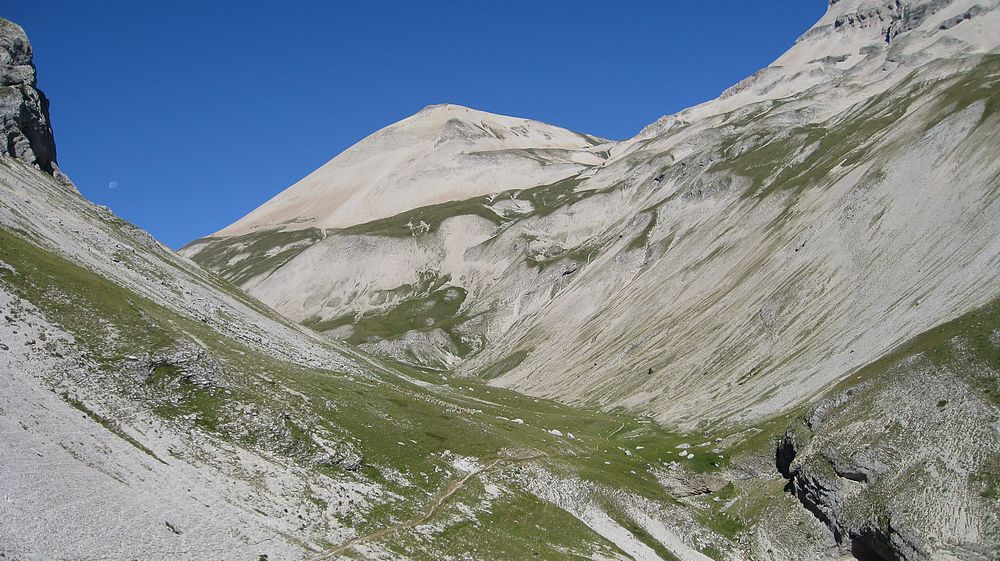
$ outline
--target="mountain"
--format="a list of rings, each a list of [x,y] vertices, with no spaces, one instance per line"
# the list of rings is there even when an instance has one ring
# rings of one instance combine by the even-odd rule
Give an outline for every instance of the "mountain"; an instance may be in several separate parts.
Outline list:
[[[659,482],[720,471],[721,454],[773,455],[771,441],[749,442],[739,434],[689,435],[665,430],[646,418],[577,409],[460,379],[382,361],[292,322],[157,242],[147,233],[84,199],[71,183],[41,156],[55,153],[53,143],[0,155],[0,530],[0,559],[268,560],[374,558],[411,559],[706,559],[700,551],[737,551],[740,546],[723,530],[729,519],[679,504]],[[31,50],[22,29],[0,19],[0,41],[7,61]],[[23,105],[5,106],[4,122],[18,122],[17,134],[47,127],[44,111],[23,111]],[[774,520],[796,519],[820,527],[791,497],[777,494]],[[705,438],[717,449],[677,463],[670,456]],[[778,550],[813,551],[832,538],[794,539]],[[17,86],[22,100],[45,99],[32,80]],[[32,66],[23,54],[18,65],[3,67],[3,82]]]
[[[389,364],[292,322],[159,243],[146,232],[83,198],[70,182],[44,163],[43,153],[54,154],[54,143],[0,154],[0,559],[286,560],[363,558],[457,559],[479,549],[488,559],[567,558],[631,559],[635,550],[647,559],[697,556],[694,515],[675,505],[657,484],[656,456],[685,437],[631,416],[579,410],[470,382]],[[30,67],[30,47],[20,27],[0,19],[1,60],[20,60],[0,74],[5,84]],[[684,520],[691,529],[667,530],[671,549],[641,534],[627,508],[638,500],[663,511],[644,515],[643,523],[665,528],[669,520]],[[17,132],[45,129],[47,116],[16,106]],[[705,530],[697,535],[699,542],[730,548],[728,537]],[[24,100],[45,99],[32,79],[17,87]],[[648,444],[646,452],[625,456],[623,436]],[[548,500],[555,485],[586,496]],[[708,456],[685,467],[693,471],[709,464]]]
[[[377,220],[328,198],[320,186],[289,189],[304,208],[333,203],[350,218],[323,224],[308,216],[303,228],[278,227],[249,215],[238,226],[190,244],[181,252],[233,282],[293,320],[391,359],[566,403],[641,413],[680,430],[756,426],[803,414],[807,446],[788,444],[786,474],[800,501],[832,528],[837,541],[879,558],[987,558],[995,554],[994,490],[997,437],[985,428],[996,422],[996,302],[1000,292],[1000,231],[997,94],[1000,77],[1000,12],[997,1],[839,1],[777,61],[705,104],[662,118],[628,140],[598,147],[607,157],[561,179],[541,178],[532,186],[484,186],[472,197],[422,204]],[[918,481],[948,488],[946,504],[911,491]],[[975,513],[973,526],[941,521],[950,508]],[[965,327],[944,343],[930,335],[951,321]],[[339,164],[336,158],[321,169],[332,176]],[[419,190],[404,181],[397,188]]]
[[[649,413],[662,421],[687,427],[710,421],[759,419],[797,405],[903,341],[993,300],[1000,292],[995,266],[1000,250],[995,193],[998,173],[995,103],[1000,22],[995,2],[882,2],[841,0],[781,58],[710,102],[661,119],[632,139],[597,147],[607,156],[526,184],[519,163],[510,165],[511,186],[488,181],[445,194],[438,160],[415,160],[397,183],[391,171],[351,193],[359,200],[393,189],[393,200],[410,208],[378,204],[390,217],[377,217],[341,195],[347,180],[368,181],[356,156],[377,151],[376,142],[390,136],[415,152],[437,144],[443,130],[424,111],[363,141],[233,226],[183,248],[182,253],[237,284],[285,316],[376,353],[422,367],[448,369],[533,395]],[[481,148],[459,143],[441,152],[463,180],[503,169],[477,159]],[[292,203],[318,212],[269,216]],[[394,170],[372,157],[372,168]]]
[[[1000,557],[1000,300],[997,148],[1000,12],[997,2],[834,0],[826,15],[779,60],[706,104],[660,119],[629,140],[613,143],[538,123],[450,106],[435,106],[369,137],[233,226],[184,248],[202,268],[83,196],[25,151],[0,156],[0,523],[0,558],[550,560],[985,560]],[[0,45],[27,45],[20,27],[0,20]],[[34,112],[17,130],[43,127],[42,113]],[[23,99],[44,99],[32,81]]]
[[[372,134],[237,222],[217,233],[213,237],[240,235],[263,230],[340,229],[392,216],[414,208],[464,199],[499,191],[534,186],[539,181],[558,181],[600,163],[607,157],[600,148],[606,141],[535,121],[496,115],[454,105],[436,105]]]

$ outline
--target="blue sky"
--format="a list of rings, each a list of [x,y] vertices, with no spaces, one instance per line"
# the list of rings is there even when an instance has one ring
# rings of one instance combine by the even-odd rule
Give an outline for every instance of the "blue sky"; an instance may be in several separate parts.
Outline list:
[[[724,89],[772,61],[823,14],[827,0],[636,1],[384,2],[224,2],[179,0],[167,2],[13,0],[0,14],[24,26],[33,44],[40,86],[50,98],[60,164],[90,200],[106,205],[174,248],[229,224],[370,133],[434,103],[456,103],[492,112],[531,118],[612,139],[627,138],[658,117],[715,97]]]

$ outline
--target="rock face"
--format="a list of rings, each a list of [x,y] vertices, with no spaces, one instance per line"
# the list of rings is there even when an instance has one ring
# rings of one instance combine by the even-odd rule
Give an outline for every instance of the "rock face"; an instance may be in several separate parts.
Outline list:
[[[0,156],[10,156],[37,166],[47,173],[60,176],[56,160],[56,149],[49,114],[49,103],[43,92],[36,87],[36,71],[32,61],[31,45],[22,28],[13,22],[0,18],[0,136]]]
[[[1000,361],[996,338],[1000,317],[1000,303],[995,303],[924,334],[860,374],[861,382],[832,393],[790,427],[776,449],[776,467],[789,481],[789,488],[805,507],[833,530],[835,537],[860,559],[920,561],[935,559],[1000,559],[1000,512],[997,508],[1000,415],[998,386]]]

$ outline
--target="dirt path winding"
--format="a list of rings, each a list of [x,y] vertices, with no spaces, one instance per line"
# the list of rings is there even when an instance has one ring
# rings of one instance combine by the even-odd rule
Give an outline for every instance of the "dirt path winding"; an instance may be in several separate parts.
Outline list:
[[[419,516],[355,538],[332,549],[318,553],[312,556],[306,557],[306,561],[320,561],[329,560],[360,543],[381,538],[400,530],[413,528],[424,523],[434,516],[443,504],[458,491],[462,489],[468,480],[481,474],[493,468],[503,461],[516,462],[522,462],[537,459],[545,454],[523,458],[497,458],[478,469],[450,482],[441,489],[430,504]]]
[[[621,426],[608,435],[609,440],[612,437],[616,434],[625,428],[626,424],[626,423],[623,422]]]

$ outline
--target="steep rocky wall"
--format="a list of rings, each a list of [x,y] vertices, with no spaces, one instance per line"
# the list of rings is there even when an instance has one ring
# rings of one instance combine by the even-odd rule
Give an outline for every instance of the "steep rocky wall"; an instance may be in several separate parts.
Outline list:
[[[32,61],[32,48],[22,28],[10,21],[0,18],[0,136],[0,156],[10,156],[37,166],[45,172],[61,177],[56,162],[56,151],[49,114],[49,101],[36,85],[36,71]]]
[[[922,335],[859,374],[860,382],[832,393],[785,433],[776,450],[776,467],[789,481],[789,489],[858,559],[921,561],[933,559],[959,559],[982,560],[1000,558],[997,467],[1000,463],[1000,417],[998,388],[1000,357],[999,303],[994,303]]]

